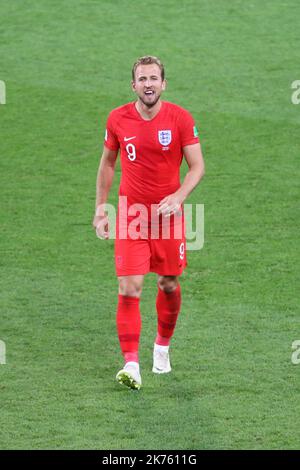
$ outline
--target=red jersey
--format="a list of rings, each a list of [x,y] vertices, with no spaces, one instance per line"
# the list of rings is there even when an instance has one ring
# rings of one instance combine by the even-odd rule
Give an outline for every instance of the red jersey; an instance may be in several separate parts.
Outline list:
[[[135,107],[135,101],[113,110],[108,117],[104,145],[112,150],[120,150],[122,171],[119,194],[128,198],[128,204],[140,203],[147,204],[157,204],[165,197],[175,192],[180,186],[180,167],[183,156],[183,146],[199,143],[198,133],[193,119],[190,113],[181,107],[166,101],[162,101],[160,110],[156,116],[150,120],[143,119]]]

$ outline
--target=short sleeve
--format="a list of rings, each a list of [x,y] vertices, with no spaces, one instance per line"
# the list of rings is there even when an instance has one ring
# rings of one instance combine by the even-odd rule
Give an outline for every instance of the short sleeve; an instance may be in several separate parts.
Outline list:
[[[188,111],[184,110],[183,110],[180,116],[179,123],[179,129],[181,141],[181,147],[194,144],[199,143],[198,129],[197,128],[195,124],[195,122],[192,116]]]
[[[114,130],[114,121],[112,113],[111,112],[109,116],[108,116],[105,133],[104,144],[107,147],[111,150],[118,150],[119,148],[119,142],[116,134]]]

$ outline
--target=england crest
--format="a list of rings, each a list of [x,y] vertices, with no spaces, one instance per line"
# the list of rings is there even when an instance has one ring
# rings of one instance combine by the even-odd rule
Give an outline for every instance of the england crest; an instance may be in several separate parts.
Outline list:
[[[172,139],[172,134],[171,130],[160,130],[162,131],[158,131],[158,138],[161,145],[166,146],[170,144]]]

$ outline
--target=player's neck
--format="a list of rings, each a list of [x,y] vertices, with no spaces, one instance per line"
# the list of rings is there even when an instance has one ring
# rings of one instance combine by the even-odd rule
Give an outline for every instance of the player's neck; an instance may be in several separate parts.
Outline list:
[[[140,100],[138,100],[135,104],[136,109],[143,119],[148,120],[150,120],[154,118],[159,112],[161,108],[161,100],[159,99],[155,105],[153,107],[149,108]]]

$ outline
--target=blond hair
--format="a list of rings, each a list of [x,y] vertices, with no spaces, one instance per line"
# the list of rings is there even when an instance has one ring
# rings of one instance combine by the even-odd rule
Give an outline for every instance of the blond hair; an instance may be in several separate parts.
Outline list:
[[[159,66],[161,73],[161,77],[163,81],[165,77],[165,73],[164,66],[160,60],[160,59],[154,56],[144,56],[139,58],[134,64],[132,70],[132,79],[134,82],[135,78],[135,74],[136,70],[139,65],[146,65],[155,64]]]

